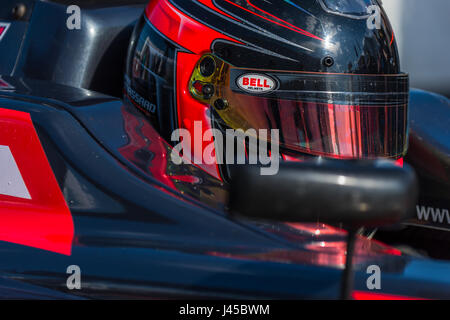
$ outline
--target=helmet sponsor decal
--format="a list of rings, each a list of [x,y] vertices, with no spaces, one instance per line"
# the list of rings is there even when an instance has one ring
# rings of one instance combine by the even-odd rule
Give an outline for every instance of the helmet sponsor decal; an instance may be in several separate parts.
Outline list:
[[[127,77],[125,77],[125,86],[127,96],[128,96],[133,103],[137,104],[137,106],[141,108],[145,111],[151,114],[155,114],[157,109],[156,105],[144,98],[131,87],[130,83],[130,79]]]
[[[0,22],[0,42],[5,35],[10,25],[10,23],[6,23]]]
[[[236,82],[237,86],[241,89],[247,92],[252,93],[267,93],[272,91],[276,89],[277,85],[276,80],[266,75],[253,73],[251,74],[244,74],[239,77]]]

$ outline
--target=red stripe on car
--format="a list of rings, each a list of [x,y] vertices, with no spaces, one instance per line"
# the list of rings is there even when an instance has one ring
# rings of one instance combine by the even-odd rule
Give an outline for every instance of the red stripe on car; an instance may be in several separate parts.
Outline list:
[[[1,148],[0,169],[4,174],[0,181],[0,241],[4,241],[67,255],[71,255],[74,227],[71,214],[48,161],[32,122],[30,114],[7,109],[0,109],[0,144]]]

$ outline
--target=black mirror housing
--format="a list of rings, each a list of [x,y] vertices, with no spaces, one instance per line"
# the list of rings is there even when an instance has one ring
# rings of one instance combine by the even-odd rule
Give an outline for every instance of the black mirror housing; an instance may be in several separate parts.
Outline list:
[[[413,216],[418,194],[418,185],[415,173],[411,167],[406,164],[403,168],[390,161],[385,160],[367,161],[353,161],[319,159],[313,162],[281,162],[279,174],[271,176],[262,176],[258,167],[254,166],[237,166],[232,173],[232,181],[230,187],[229,205],[232,212],[246,217],[267,220],[293,222],[321,222],[333,224],[342,223],[348,227],[377,227],[396,224]]]

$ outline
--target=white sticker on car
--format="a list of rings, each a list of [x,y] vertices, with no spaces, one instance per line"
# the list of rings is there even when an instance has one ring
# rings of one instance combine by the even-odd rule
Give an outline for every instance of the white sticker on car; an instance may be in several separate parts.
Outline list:
[[[0,146],[0,169],[2,173],[0,176],[0,195],[5,195],[19,198],[28,199],[30,200],[31,198],[30,194],[26,186],[18,167],[9,147],[7,146]]]

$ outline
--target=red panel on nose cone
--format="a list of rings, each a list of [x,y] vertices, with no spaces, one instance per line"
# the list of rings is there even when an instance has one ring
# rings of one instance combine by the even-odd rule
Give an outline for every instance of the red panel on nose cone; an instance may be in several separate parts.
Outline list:
[[[0,109],[0,241],[4,241],[41,249],[67,255],[71,254],[72,243],[74,232],[72,216],[57,182],[28,113],[5,109]]]

